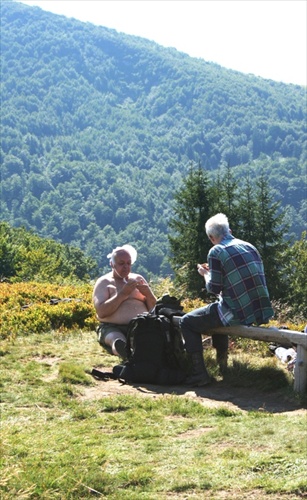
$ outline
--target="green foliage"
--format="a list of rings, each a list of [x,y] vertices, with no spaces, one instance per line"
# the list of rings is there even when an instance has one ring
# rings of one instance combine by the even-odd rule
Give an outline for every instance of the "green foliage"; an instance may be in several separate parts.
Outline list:
[[[266,274],[267,283],[271,296],[276,299],[285,297],[285,289],[282,277],[284,268],[283,253],[289,244],[284,237],[286,231],[286,227],[284,223],[285,217],[285,212],[279,212],[280,202],[274,202],[268,182],[262,174],[256,182],[256,188],[254,201],[255,211],[255,237],[252,241],[258,249],[262,257]]]
[[[306,323],[307,313],[307,245],[306,232],[303,232],[300,240],[296,242],[286,250],[283,257],[284,261],[284,269],[286,278],[285,281],[286,289],[285,296],[288,303],[291,307],[290,313],[292,317],[295,314],[300,314]]]
[[[80,249],[58,243],[52,240],[42,238],[23,228],[12,228],[6,223],[0,221],[0,273],[1,279],[8,279],[12,281],[20,281],[61,282],[65,281],[69,282],[81,280],[86,280],[97,271],[96,265],[92,258],[86,256]]]
[[[175,274],[175,282],[180,286],[185,285],[187,295],[198,296],[203,285],[203,280],[195,270],[196,264],[204,262],[210,247],[210,244],[204,230],[204,225],[210,214],[213,197],[213,189],[209,187],[208,176],[199,165],[198,169],[191,168],[182,188],[175,193],[174,198],[175,201],[173,210],[174,216],[170,221],[170,227],[176,236],[169,236],[171,251],[173,256],[171,260]]]
[[[78,328],[86,330],[94,330],[97,322],[92,302],[92,286],[88,284],[76,285],[59,285],[43,283],[36,283],[28,282],[26,283],[2,283],[0,290],[0,306],[1,312],[0,337],[5,339],[9,338],[14,339],[23,335],[29,335],[33,333],[42,333],[47,331],[56,330],[61,333],[65,333],[72,328]]]
[[[221,209],[225,209],[233,235],[241,239],[245,239],[257,247],[263,259],[267,282],[271,297],[276,299],[285,297],[285,285],[284,281],[285,271],[283,255],[288,245],[284,238],[285,227],[284,223],[284,213],[279,211],[279,203],[273,201],[273,197],[270,193],[268,182],[263,175],[252,185],[249,176],[245,180],[245,190],[241,188],[235,180],[229,168],[217,177],[215,182],[209,182],[205,172],[199,166],[197,170],[191,170],[180,189],[175,194],[174,216],[170,221],[170,226],[176,235],[169,237],[171,249],[173,254],[172,261],[175,272],[175,282],[181,286],[185,285],[184,291],[187,297],[199,297],[204,289],[204,279],[198,275],[196,265],[206,261],[211,244],[205,233],[205,221]]]
[[[94,331],[97,325],[97,320],[92,301],[92,295],[93,285],[88,283],[56,284],[56,280],[52,283],[27,282],[1,283],[0,292],[0,310],[1,314],[0,331],[0,338],[13,340],[21,336],[28,336],[34,333],[41,334],[47,331],[55,331],[60,335],[65,336],[70,329],[75,328],[86,331]],[[158,280],[151,285],[157,298],[167,294],[178,296],[178,291],[170,279]],[[191,310],[196,303],[185,302],[185,310]]]
[[[282,198],[282,205],[292,210],[289,233],[298,239],[305,228],[304,204],[306,188],[304,167],[306,159],[305,136],[305,88],[241,74],[160,46],[147,40],[118,33],[112,30],[52,14],[17,2],[1,1],[1,218],[12,225],[33,231],[40,236],[79,248],[98,263],[101,272],[107,271],[106,255],[118,244],[131,243],[137,247],[140,255],[134,270],[156,276],[166,276],[172,272],[169,262],[168,222],[170,218],[173,195],[188,172],[190,163],[202,163],[212,178],[226,164],[234,176],[225,187],[228,197],[226,208],[230,217],[235,219],[236,212],[231,213],[233,182],[240,182],[247,172],[255,180],[263,167],[275,200]]]
[[[211,205],[211,215],[218,213],[225,213],[231,222],[232,232],[236,232],[239,226],[241,207],[238,198],[239,193],[239,200],[244,194],[238,180],[236,180],[233,169],[228,165],[227,167],[221,168],[218,172],[214,185],[214,194]]]

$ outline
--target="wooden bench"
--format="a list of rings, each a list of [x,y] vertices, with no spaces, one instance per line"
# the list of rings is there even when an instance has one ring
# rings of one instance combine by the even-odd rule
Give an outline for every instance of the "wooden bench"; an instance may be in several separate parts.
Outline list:
[[[294,369],[294,391],[301,393],[305,393],[307,386],[307,333],[300,332],[272,327],[251,327],[240,325],[238,326],[234,326],[214,328],[210,330],[210,334],[226,334],[230,336],[247,338],[271,343],[276,343],[281,344],[286,347],[296,346],[297,357]],[[176,324],[179,324],[180,317],[176,316],[174,319]]]

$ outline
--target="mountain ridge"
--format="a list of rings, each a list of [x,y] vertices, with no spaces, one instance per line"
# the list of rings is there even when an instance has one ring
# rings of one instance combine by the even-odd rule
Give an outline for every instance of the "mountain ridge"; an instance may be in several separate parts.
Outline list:
[[[24,225],[40,235],[78,246],[97,260],[101,268],[107,265],[105,255],[118,244],[129,242],[137,246],[140,254],[139,269],[159,275],[169,273],[167,233],[173,195],[192,164],[200,163],[213,177],[229,164],[238,179],[248,173],[255,177],[262,171],[267,175],[277,199],[281,199],[292,223],[290,233],[298,238],[305,226],[304,213],[305,200],[306,120],[305,88],[243,74],[197,58],[193,58],[172,48],[165,48],[145,39],[119,33],[113,30],[53,14],[15,2],[1,5],[2,29],[1,45],[2,99],[2,219],[16,225]]]

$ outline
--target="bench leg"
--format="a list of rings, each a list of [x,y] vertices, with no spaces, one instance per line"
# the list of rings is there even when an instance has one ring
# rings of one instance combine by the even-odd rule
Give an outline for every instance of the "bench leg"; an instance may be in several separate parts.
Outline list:
[[[297,345],[297,357],[294,369],[294,389],[296,392],[305,393],[307,386],[307,349],[300,345]]]

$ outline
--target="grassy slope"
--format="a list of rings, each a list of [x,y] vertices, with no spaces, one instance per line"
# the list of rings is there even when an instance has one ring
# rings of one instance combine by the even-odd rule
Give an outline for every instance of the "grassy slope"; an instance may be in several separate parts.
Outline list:
[[[92,498],[94,491],[102,498],[114,499],[223,498],[231,499],[250,498],[288,499],[301,498],[307,494],[306,471],[306,411],[270,414],[264,410],[243,411],[221,404],[217,407],[206,406],[200,398],[195,399],[170,393],[143,398],[142,392],[124,386],[119,394],[107,394],[108,382],[102,382],[101,395],[93,399],[83,397],[90,387],[94,390],[97,383],[88,373],[93,366],[100,365],[111,367],[117,360],[103,352],[96,341],[95,332],[84,332],[80,329],[64,333],[56,332],[17,338],[13,341],[3,340],[1,349],[2,409],[1,413],[3,446],[1,496],[3,500],[16,498],[65,499]],[[280,398],[294,401],[295,397],[291,389],[291,378],[273,358],[262,355],[255,349],[246,356],[247,344],[232,348],[229,393],[241,385],[242,391],[266,384],[264,390],[278,392]],[[215,368],[210,347],[205,354],[211,373]],[[218,380],[216,387],[223,383]]]
[[[305,401],[295,396],[292,390],[292,377],[275,358],[270,357],[266,344],[239,339],[230,344],[230,372],[226,383],[219,378],[212,350],[208,347],[205,353],[207,366],[217,381],[212,388],[192,397],[193,390],[151,389],[122,386],[117,382],[96,382],[89,374],[92,367],[102,365],[110,369],[117,360],[103,352],[97,343],[93,325],[95,321],[91,300],[91,285],[66,286],[32,283],[3,284],[0,295],[1,319],[1,395],[2,471],[0,485],[1,499],[30,498],[57,499],[91,498],[95,490],[100,497],[109,499],[224,498],[280,498],[300,498],[307,494],[307,486],[304,475],[306,468],[306,411],[292,411],[304,407]],[[175,294],[166,281],[155,288],[156,295],[161,296],[166,290]],[[202,304],[184,301],[185,311]],[[241,396],[241,406],[230,405],[236,396]],[[51,305],[49,300],[56,297],[65,301]],[[279,401],[283,410],[271,410]],[[258,390],[259,402],[254,398]]]

